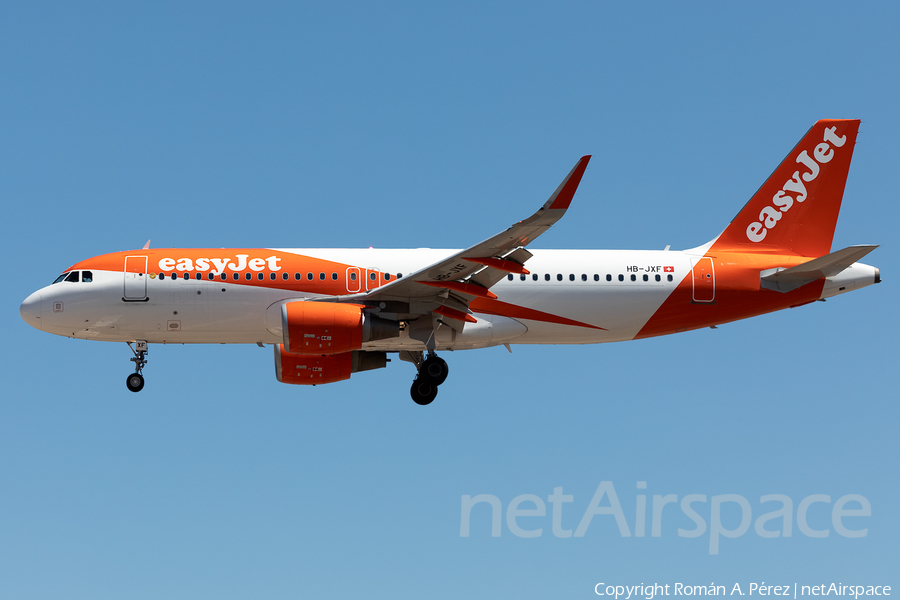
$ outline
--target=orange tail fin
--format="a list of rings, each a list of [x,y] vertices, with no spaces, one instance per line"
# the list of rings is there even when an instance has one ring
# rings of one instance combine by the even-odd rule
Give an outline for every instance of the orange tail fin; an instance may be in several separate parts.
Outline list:
[[[856,120],[819,120],[809,131],[753,196],[722,234],[714,241],[711,250],[744,252],[787,253],[811,257],[818,257],[829,253],[840,208],[860,121]]]

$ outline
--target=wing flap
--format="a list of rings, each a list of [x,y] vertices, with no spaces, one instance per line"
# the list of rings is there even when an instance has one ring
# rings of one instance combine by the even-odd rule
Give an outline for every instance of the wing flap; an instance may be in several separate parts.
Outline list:
[[[435,282],[433,281],[420,281],[421,284],[439,288],[444,288],[474,297],[480,297],[492,299],[496,299],[498,297],[491,292],[484,286],[471,283],[467,283],[452,281]]]

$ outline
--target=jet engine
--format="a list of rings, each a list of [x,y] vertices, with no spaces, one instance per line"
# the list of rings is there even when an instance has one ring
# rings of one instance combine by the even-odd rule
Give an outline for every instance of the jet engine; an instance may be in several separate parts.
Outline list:
[[[284,344],[277,344],[275,348],[275,358],[276,376],[279,382],[291,384],[308,385],[324,384],[349,379],[352,373],[386,367],[387,361],[386,352],[353,351],[323,356],[315,356],[296,354],[287,351]]]
[[[399,323],[365,313],[360,305],[325,302],[296,301],[282,305],[282,320],[285,351],[291,354],[324,356],[337,355],[360,349],[365,342],[395,337],[399,336]]]

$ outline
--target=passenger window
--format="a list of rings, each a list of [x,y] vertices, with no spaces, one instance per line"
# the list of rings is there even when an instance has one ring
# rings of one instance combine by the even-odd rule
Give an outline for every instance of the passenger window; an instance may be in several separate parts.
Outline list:
[[[185,280],[189,280],[190,278],[190,274],[188,273],[184,273],[182,277],[184,281]]]
[[[557,279],[558,281],[562,281],[563,279],[563,275],[561,274],[557,274]]]
[[[630,277],[630,278],[632,282],[636,281],[636,275],[634,274],[633,273]]]
[[[351,272],[350,275],[350,280],[352,281],[356,281],[357,279],[357,275],[355,272]]]
[[[319,277],[320,280],[323,281],[324,281],[326,277],[324,272],[320,272]]]
[[[599,274],[594,274],[594,281],[596,282],[600,281],[600,277]]]
[[[233,276],[233,280],[237,281],[239,279],[239,275],[238,273],[234,273]]]
[[[371,281],[375,281],[377,277],[376,273],[370,273],[369,277]]]
[[[286,282],[289,278],[289,274],[286,272],[285,271],[282,275],[282,279]],[[274,279],[274,276],[273,277]]]
[[[264,274],[261,272],[257,274],[257,279],[260,281],[264,280]]]
[[[539,275],[537,274],[533,274],[532,277],[533,281],[538,281],[539,279]]]
[[[673,277],[670,273],[668,276],[667,274],[667,280],[668,282],[672,282],[673,281]]]
[[[646,282],[649,280],[649,276],[646,274],[644,274],[643,277],[643,281]]]
[[[69,273],[69,274],[65,279],[66,282],[78,282],[79,280],[79,273],[78,271],[74,271]]]
[[[195,279],[198,280],[202,280],[202,274],[198,272],[197,274],[196,272]]]
[[[513,274],[508,274],[507,278],[508,278],[509,281],[513,281],[514,277]]]
[[[227,274],[225,273],[221,273],[220,275],[220,279],[223,281],[225,281],[227,278]]]
[[[527,275],[523,274],[520,275],[520,280],[523,281],[525,281],[527,279]]]
[[[606,277],[606,281],[612,281],[612,277],[611,274],[607,274]]]
[[[301,273],[297,272],[295,272],[294,277],[294,279],[298,281],[301,280],[302,277]]]
[[[335,272],[333,272],[332,275],[332,279],[333,281],[337,281],[338,279],[338,274]]]
[[[574,274],[570,274],[569,276],[569,280],[571,281],[575,281],[575,276]]]
[[[177,274],[173,272],[170,276],[170,279],[174,281],[175,280],[177,279]]]
[[[215,273],[210,272],[208,275],[208,280],[214,280],[215,277]]]
[[[58,283],[62,281],[66,278],[67,274],[68,273],[63,273],[55,279],[51,285],[54,284]]]
[[[307,273],[307,279],[308,281],[312,281],[314,277],[313,273],[312,272],[308,272],[310,273]]]
[[[249,281],[252,279],[252,274],[248,272],[248,273],[245,274],[245,278],[248,282]]]
[[[551,280],[551,276],[548,272],[548,274],[545,274],[545,281],[549,281]]]
[[[92,272],[90,271],[83,271],[82,274],[82,282],[92,282]]]
[[[582,274],[582,281],[587,281],[587,276],[586,274]]]
[[[385,281],[390,281],[391,277],[391,274],[389,273],[385,273],[384,275]]]
[[[621,282],[625,281],[624,280],[624,276],[623,274],[619,274],[618,276],[618,280]]]
[[[655,274],[655,280],[656,282],[660,282],[661,281],[661,277],[658,273],[656,276]]]

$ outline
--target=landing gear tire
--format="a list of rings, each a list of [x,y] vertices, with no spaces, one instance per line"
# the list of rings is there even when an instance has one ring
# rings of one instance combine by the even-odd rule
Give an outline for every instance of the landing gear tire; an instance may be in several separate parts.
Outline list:
[[[127,388],[132,392],[138,392],[142,390],[144,386],[144,379],[141,373],[142,369],[147,363],[146,355],[148,354],[147,342],[143,340],[139,340],[135,342],[135,346],[132,346],[132,342],[127,342],[127,344],[135,356],[129,360],[135,364],[135,372],[129,375],[126,379]]]
[[[435,355],[431,355],[423,363],[419,372],[420,376],[430,380],[435,386],[439,386],[446,380],[449,373],[449,368],[447,362]]]
[[[138,392],[142,390],[144,386],[144,380],[143,376],[139,373],[132,373],[127,376],[126,381],[127,388],[132,392]]]
[[[424,406],[430,404],[436,398],[438,391],[438,385],[431,380],[427,378],[416,377],[413,382],[410,393],[413,400],[416,404]]]

